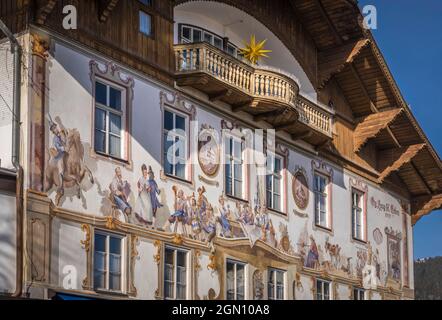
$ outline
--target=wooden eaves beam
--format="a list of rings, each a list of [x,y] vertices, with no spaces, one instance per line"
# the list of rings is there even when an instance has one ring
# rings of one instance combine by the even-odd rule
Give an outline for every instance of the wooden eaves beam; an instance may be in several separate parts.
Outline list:
[[[394,109],[392,110],[384,111],[372,114],[371,114],[360,121],[356,127],[354,133],[354,152],[359,152],[369,139],[375,138],[381,131],[386,129],[390,124],[394,122],[397,118],[403,111],[403,109]]]
[[[370,108],[373,113],[378,113],[379,111],[378,109],[372,100],[367,90],[354,65],[354,63],[350,63],[349,66],[352,73],[359,85],[370,105]],[[392,129],[388,126],[387,125],[386,129],[396,146],[396,147],[401,148],[401,145],[391,130]]]
[[[370,44],[370,39],[362,39],[357,41],[356,41],[329,49],[318,53],[318,63],[319,81],[318,88],[319,90],[323,89],[332,78],[344,70],[346,66],[353,62],[357,58],[364,48]]]
[[[41,25],[45,23],[48,16],[50,15],[54,8],[58,0],[46,0],[38,9],[37,11],[36,22]]]
[[[442,194],[438,194],[431,196],[413,200],[411,205],[412,209],[412,224],[414,225],[423,217],[431,213],[431,212],[442,208]]]
[[[406,164],[411,162],[419,153],[422,150],[426,147],[426,144],[415,144],[417,145],[412,145],[405,148],[398,149],[394,150],[394,154],[389,158],[392,158],[392,163],[386,166],[380,175],[378,181],[380,184],[384,182],[386,178],[394,172],[398,171]],[[388,158],[386,155],[382,158]],[[388,159],[383,160],[387,161]]]
[[[101,22],[106,22],[111,14],[116,5],[118,4],[119,0],[100,0],[99,20]]]
[[[427,194],[431,195],[433,193],[431,188],[419,170],[416,166],[413,161],[410,161],[410,165],[413,170],[418,178],[418,179],[424,187]]]

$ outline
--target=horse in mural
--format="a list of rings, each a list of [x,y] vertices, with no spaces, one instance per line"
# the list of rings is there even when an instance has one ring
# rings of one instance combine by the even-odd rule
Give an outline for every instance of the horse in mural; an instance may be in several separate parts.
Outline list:
[[[77,197],[81,199],[81,187],[80,185],[87,175],[91,184],[94,184],[94,178],[92,172],[84,163],[84,148],[82,144],[80,134],[77,129],[68,130],[64,129],[60,131],[60,136],[62,136],[65,145],[64,150],[61,154],[60,159],[56,159],[60,154],[55,148],[49,148],[49,156],[48,165],[46,169],[45,182],[45,191],[47,192],[55,186],[57,188],[57,192],[55,201],[57,206],[60,204],[60,201],[64,194],[64,188],[77,188]],[[61,161],[61,167],[57,162]]]

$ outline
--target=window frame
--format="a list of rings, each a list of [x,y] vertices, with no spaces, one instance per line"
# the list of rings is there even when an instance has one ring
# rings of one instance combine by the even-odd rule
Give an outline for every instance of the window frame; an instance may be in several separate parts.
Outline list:
[[[284,270],[273,268],[269,268],[268,270],[267,283],[267,290],[268,300],[285,300],[286,290],[286,276],[287,272]],[[277,297],[278,292],[278,288],[277,279],[278,274],[282,274],[282,297],[280,298]],[[271,285],[270,281],[270,278],[271,272],[274,272],[274,276],[273,283]],[[273,294],[272,298],[269,294],[270,290],[270,285],[274,286],[273,287],[272,290]]]
[[[104,292],[114,294],[126,294],[127,291],[126,286],[126,278],[127,270],[125,249],[126,247],[126,236],[99,230],[94,230],[94,243],[92,259],[92,287],[94,291],[99,292]],[[120,240],[120,248],[121,252],[120,257],[120,290],[114,290],[109,288],[110,278],[111,273],[109,269],[110,255],[110,238],[115,238]],[[100,235],[106,238],[105,249],[105,254],[106,258],[105,263],[106,266],[104,270],[105,276],[105,288],[100,288],[96,286],[95,279],[96,270],[95,266],[96,242],[96,235]]]
[[[331,187],[332,181],[330,176],[324,173],[315,170],[314,175],[313,183],[314,203],[314,223],[316,227],[330,231],[332,230],[331,199]],[[326,205],[325,213],[326,221],[325,225],[321,225],[321,221],[318,221],[318,217],[321,218],[321,209],[318,213],[318,199],[325,196],[325,207]],[[317,180],[318,176],[320,178],[324,178],[326,181],[325,193],[317,190]],[[320,199],[319,204],[320,206]]]
[[[234,44],[235,43],[230,42],[228,38],[223,37],[216,33],[205,28],[190,24],[184,23],[178,23],[178,41],[180,44],[201,43],[207,43],[224,52],[235,58],[240,59],[240,51],[239,47]],[[183,32],[184,28],[191,28],[191,35],[192,39],[188,39],[183,36]],[[193,30],[197,30],[201,32],[201,37],[200,41],[194,41],[193,36]],[[221,40],[222,48],[215,45],[215,38]],[[205,40],[205,34],[211,35],[212,39],[210,42]],[[234,54],[229,53],[229,47],[234,49]]]
[[[288,159],[287,154],[283,154],[278,152],[273,152],[267,151],[266,158],[266,176],[265,180],[266,196],[266,208],[271,211],[275,213],[283,215],[283,216],[287,216],[287,167]],[[275,185],[274,181],[275,175],[274,169],[275,165],[274,160],[279,159],[280,161],[280,166],[281,166],[279,175],[280,183],[280,208],[276,209],[275,207],[269,206],[268,195],[268,181],[269,171],[268,164],[269,156],[273,157],[272,172],[272,201],[274,196],[273,190]]]
[[[127,100],[127,88],[124,87],[99,76],[94,79],[94,110],[93,133],[94,131],[93,140],[93,148],[94,152],[103,156],[122,161],[128,158],[128,151],[127,140],[128,136],[127,125],[128,121]],[[110,132],[110,114],[117,115],[121,118],[120,138],[120,156],[110,154],[110,140],[111,136],[118,136]],[[97,117],[96,116],[97,108],[105,113],[105,129],[103,133],[105,134],[105,151],[101,151],[97,150],[95,142],[96,134],[97,131],[103,131],[97,129],[96,122]],[[112,88],[121,92],[121,110],[117,110],[109,106],[110,102],[110,94],[111,88]],[[106,105],[97,102],[97,96],[96,89],[97,83],[99,83],[106,86]]]
[[[320,301],[329,301],[333,300],[332,291],[332,283],[329,281],[321,279],[316,279],[315,282],[315,300]],[[328,287],[328,299],[324,299],[325,297],[325,285],[329,286]],[[321,292],[318,292],[318,287],[320,283],[321,285]],[[321,299],[318,298],[321,297]]]
[[[367,298],[366,290],[361,288],[355,288],[357,287],[353,288],[353,296],[352,296],[354,301],[364,300],[368,299]],[[363,299],[359,299],[361,298],[361,292],[363,296]]]
[[[184,112],[172,107],[166,104],[163,109],[162,116],[162,166],[164,174],[168,177],[174,179],[181,181],[187,182],[191,182],[191,179],[189,171],[190,149],[190,126],[191,116]],[[176,170],[175,165],[173,165],[174,169],[173,170],[175,174],[171,174],[166,172],[165,166],[167,159],[167,150],[165,150],[166,142],[166,135],[172,131],[165,128],[166,111],[173,114],[174,127],[172,130],[176,130],[176,117],[178,116],[184,118],[185,126],[185,136],[182,136],[175,132],[171,132],[174,137],[184,138],[183,141],[185,142],[184,151],[186,159],[184,168],[185,174],[184,178],[180,177],[176,175]],[[174,160],[176,156],[176,153],[174,153]],[[175,145],[175,141],[173,144]]]
[[[247,172],[246,157],[245,139],[243,137],[230,133],[223,135],[223,153],[224,175],[224,188],[226,196],[230,198],[242,201],[247,201],[247,182],[248,176]],[[234,153],[235,149],[234,144],[231,153],[229,149],[229,154],[227,154],[227,148],[231,149],[230,148],[232,141],[241,144],[241,180],[235,179],[235,160],[238,161],[238,158],[236,158]],[[227,164],[232,168],[230,168],[231,174],[231,186],[232,193],[227,192],[228,183],[227,180]],[[235,186],[235,180],[242,182],[241,183],[241,193],[239,197],[235,194],[236,189]],[[229,141],[229,146],[225,145],[227,140]],[[227,158],[229,158],[229,162],[227,162]],[[233,167],[231,164],[233,160]]]
[[[234,267],[233,287],[234,293],[233,292],[234,298],[230,300],[233,301],[242,301],[247,300],[247,268],[248,264],[237,260],[231,259],[226,259],[226,268],[225,272],[226,276],[225,295],[225,299],[228,300],[228,280],[229,282],[227,275],[228,264],[232,264]],[[237,270],[237,266],[242,266],[244,271],[243,284],[244,291],[243,294],[243,299],[238,299],[238,287]]]
[[[162,280],[164,291],[164,300],[181,301],[188,300],[189,296],[189,284],[190,286],[189,277],[189,272],[191,267],[189,261],[189,257],[190,251],[183,249],[170,246],[164,246],[164,254],[163,277],[163,282]],[[185,286],[185,295],[184,299],[177,299],[177,292],[178,284],[177,280],[178,276],[178,259],[177,261],[178,252],[185,254],[185,264],[186,262],[185,271],[185,277],[186,281]],[[169,281],[173,286],[173,292],[174,298],[166,297],[166,268],[167,264],[165,259],[167,250],[172,251],[174,256],[173,273],[173,281]]]
[[[352,235],[352,239],[360,242],[367,243],[367,192],[363,190],[353,187],[351,187],[351,219]],[[355,218],[355,210],[360,209],[361,218],[360,216],[361,224],[360,231],[362,236],[363,237],[359,238],[356,231]],[[359,201],[360,203],[360,207],[356,208],[354,204],[354,195],[356,194],[360,197]]]

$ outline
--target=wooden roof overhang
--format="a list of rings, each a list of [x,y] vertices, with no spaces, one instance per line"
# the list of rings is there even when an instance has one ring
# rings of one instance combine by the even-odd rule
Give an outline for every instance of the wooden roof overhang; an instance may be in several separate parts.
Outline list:
[[[297,16],[301,18],[308,32],[317,46],[318,52],[318,73],[317,86],[320,91],[326,87],[330,80],[334,79],[351,107],[355,121],[354,151],[359,152],[369,143],[375,145],[379,152],[378,159],[378,183],[397,181],[399,177],[406,187],[414,204],[412,205],[413,223],[417,222],[421,217],[442,206],[442,166],[440,158],[416,120],[404,99],[370,31],[362,28],[362,15],[355,0],[292,0],[291,3]]]

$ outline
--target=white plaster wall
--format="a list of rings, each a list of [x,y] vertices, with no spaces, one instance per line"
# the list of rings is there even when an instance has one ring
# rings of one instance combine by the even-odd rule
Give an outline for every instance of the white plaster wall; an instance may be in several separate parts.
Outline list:
[[[208,294],[210,289],[214,289],[216,298],[220,293],[220,289],[218,276],[218,272],[213,272],[207,268],[207,267],[210,262],[208,253],[201,253],[200,260],[201,269],[198,273],[197,283],[198,289],[197,293],[200,299],[204,300],[208,299]]]
[[[178,44],[178,23],[188,24],[200,27],[210,31],[222,37],[228,37],[230,41],[239,48],[244,48],[244,42],[248,43],[252,34],[256,35],[258,42],[267,38],[266,48],[272,50],[268,59],[264,59],[259,63],[283,70],[296,76],[301,84],[301,92],[310,97],[316,101],[316,91],[298,62],[280,40],[260,22],[248,14],[236,8],[221,3],[213,2],[189,2],[175,7],[174,12],[175,25],[174,40]]]
[[[12,145],[12,127],[13,89],[14,77],[13,56],[9,42],[0,43],[0,137],[2,137],[2,142],[0,148],[0,167],[12,169],[11,157]]]
[[[2,193],[0,193],[0,293],[14,293],[16,286],[16,231],[16,200],[15,196]]]
[[[298,300],[313,300],[314,298],[312,292],[312,282],[311,277],[301,275],[300,279],[301,281],[302,287],[296,288],[295,295],[295,299]]]
[[[80,241],[85,240],[85,234],[81,229],[81,225],[65,221],[55,217],[52,222],[52,233],[51,272],[51,284],[57,287],[65,289],[82,290],[82,282],[87,273],[87,262],[86,253]],[[73,279],[70,281],[67,279]]]
[[[135,263],[135,269],[134,282],[137,289],[138,294],[137,298],[144,300],[155,300],[155,292],[158,287],[158,267],[154,260],[154,255],[156,255],[156,249],[151,241],[144,239],[140,239],[139,245],[137,247],[137,251],[139,252],[139,256]]]

